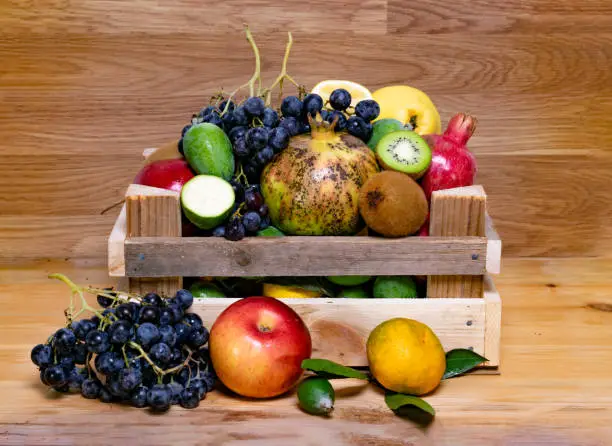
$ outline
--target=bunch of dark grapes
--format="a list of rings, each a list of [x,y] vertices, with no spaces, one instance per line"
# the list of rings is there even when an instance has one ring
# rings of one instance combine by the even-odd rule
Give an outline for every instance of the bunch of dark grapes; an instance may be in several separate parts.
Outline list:
[[[359,138],[367,143],[372,135],[372,121],[377,118],[380,113],[380,107],[376,101],[369,99],[363,100],[357,103],[353,110],[350,106],[352,98],[349,92],[344,89],[336,89],[331,93],[328,104],[331,110],[324,110],[325,115],[323,117],[326,121],[330,122],[336,121],[335,129],[341,131],[345,130],[352,135]]]
[[[97,301],[104,309],[102,313],[91,318],[74,321],[52,334],[46,343],[35,346],[31,352],[31,360],[40,369],[40,378],[43,383],[59,392],[79,393],[87,399],[98,399],[104,402],[125,402],[139,408],[148,407],[155,411],[167,411],[174,403],[186,408],[195,408],[215,384],[215,374],[205,346],[210,335],[197,314],[186,312],[193,304],[193,297],[188,290],[179,290],[172,299],[163,299],[155,293],[150,293],[137,301],[124,299],[109,291],[97,297]]]
[[[246,236],[255,234],[259,231],[267,228],[271,225],[268,206],[265,203],[258,184],[248,186],[244,187],[238,179],[235,178],[230,181],[234,190],[236,198],[235,207],[235,211],[226,223],[219,226],[213,230],[213,236],[224,237],[229,240],[236,241],[240,240]]]

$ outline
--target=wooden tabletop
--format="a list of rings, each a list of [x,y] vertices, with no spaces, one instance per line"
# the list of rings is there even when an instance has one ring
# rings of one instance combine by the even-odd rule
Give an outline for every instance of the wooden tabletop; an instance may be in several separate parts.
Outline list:
[[[396,445],[428,444],[457,445],[467,444],[500,445],[529,444],[571,445],[603,445],[612,443],[612,345],[612,260],[599,259],[504,260],[503,273],[496,280],[503,302],[502,367],[500,376],[476,375],[447,380],[428,400],[437,410],[437,417],[429,427],[423,428],[392,414],[385,406],[380,391],[356,381],[336,381],[337,394],[336,409],[330,420],[305,415],[297,408],[295,394],[269,401],[247,401],[213,391],[195,411],[174,407],[165,415],[151,415],[147,411],[57,394],[42,385],[28,355],[32,346],[42,341],[62,324],[68,294],[65,285],[46,279],[48,272],[64,272],[78,282],[102,285],[113,284],[102,268],[86,268],[77,261],[63,262],[51,261],[32,266],[0,270],[0,444],[107,444],[116,440],[138,444],[262,444],[269,445],[322,444],[338,445],[351,444]]]

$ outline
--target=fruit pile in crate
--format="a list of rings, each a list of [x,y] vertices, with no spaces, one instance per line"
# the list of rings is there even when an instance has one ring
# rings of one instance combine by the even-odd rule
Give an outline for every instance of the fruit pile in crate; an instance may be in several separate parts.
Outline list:
[[[146,153],[146,163],[127,190],[125,203],[109,238],[109,275],[128,279],[118,290],[78,286],[61,274],[51,275],[70,286],[72,295],[65,326],[32,350],[32,360],[40,369],[40,380],[60,393],[79,392],[85,397],[165,411],[173,404],[193,409],[218,382],[227,391],[253,398],[268,398],[286,393],[296,386],[299,405],[307,414],[330,415],[336,397],[329,378],[353,378],[385,388],[387,405],[398,414],[417,410],[431,418],[435,410],[418,396],[429,394],[444,380],[480,366],[496,368],[499,363],[501,301],[488,274],[498,272],[502,246],[486,213],[486,194],[474,181],[477,163],[465,145],[475,130],[475,118],[463,113],[451,117],[443,133],[438,110],[424,92],[409,86],[388,86],[372,92],[352,81],[323,80],[309,90],[287,73],[291,33],[280,74],[268,88],[262,88],[259,51],[248,28],[246,37],[255,52],[256,68],[251,80],[231,93],[218,93],[183,129],[177,143]],[[86,294],[96,295],[100,309],[89,305]],[[283,94],[288,83],[296,94]],[[368,372],[349,367],[369,367]]]

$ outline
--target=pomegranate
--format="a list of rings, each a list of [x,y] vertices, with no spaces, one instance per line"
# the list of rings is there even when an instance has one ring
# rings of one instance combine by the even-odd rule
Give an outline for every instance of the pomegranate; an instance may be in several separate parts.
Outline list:
[[[450,120],[446,130],[442,135],[425,135],[424,138],[432,150],[432,160],[429,168],[422,180],[421,184],[429,201],[433,191],[473,185],[477,169],[475,157],[467,148],[466,143],[475,131],[476,119],[468,114],[458,113]]]

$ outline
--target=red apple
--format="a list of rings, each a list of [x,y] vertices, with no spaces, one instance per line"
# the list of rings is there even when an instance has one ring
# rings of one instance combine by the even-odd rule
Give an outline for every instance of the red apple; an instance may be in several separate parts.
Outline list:
[[[152,162],[143,167],[134,180],[133,183],[181,192],[183,185],[195,176],[185,159],[167,159]]]
[[[277,299],[269,297],[248,297],[234,303],[224,310],[216,320],[210,331],[209,348],[212,363],[219,379],[227,387],[239,395],[255,398],[268,398],[282,394],[295,385],[302,375],[301,361],[310,357],[312,350],[310,333],[299,315],[290,307]]]

